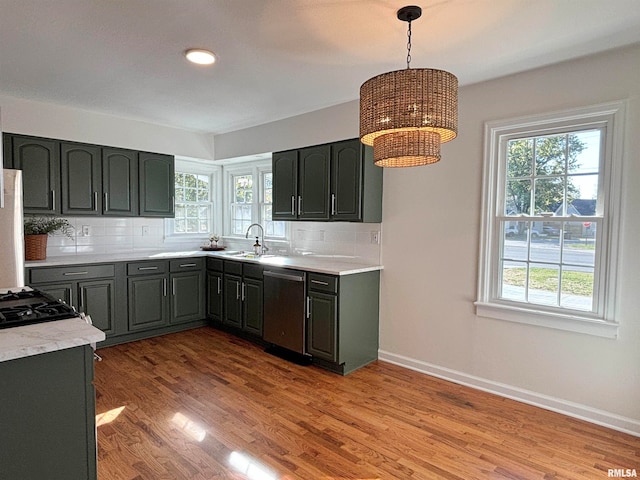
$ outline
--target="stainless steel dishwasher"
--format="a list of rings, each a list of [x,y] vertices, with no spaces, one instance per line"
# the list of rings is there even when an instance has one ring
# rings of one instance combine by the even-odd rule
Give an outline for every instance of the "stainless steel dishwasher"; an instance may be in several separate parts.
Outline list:
[[[277,269],[264,270],[264,311],[263,340],[273,344],[301,354],[306,354],[305,301],[305,273],[293,270]]]

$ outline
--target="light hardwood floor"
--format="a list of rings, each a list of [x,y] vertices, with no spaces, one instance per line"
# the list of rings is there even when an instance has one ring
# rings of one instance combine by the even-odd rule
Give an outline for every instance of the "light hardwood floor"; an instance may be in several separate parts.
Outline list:
[[[98,470],[100,480],[217,479],[283,480],[400,479],[605,479],[610,468],[636,469],[640,476],[640,442],[638,438],[421,374],[379,361],[344,377],[310,366],[299,366],[264,353],[259,346],[207,327],[98,350],[104,361],[96,363],[96,391],[98,422]]]

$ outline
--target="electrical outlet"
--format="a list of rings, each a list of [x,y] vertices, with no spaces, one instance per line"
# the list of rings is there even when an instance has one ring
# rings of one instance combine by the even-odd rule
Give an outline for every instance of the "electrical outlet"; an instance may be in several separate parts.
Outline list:
[[[82,228],[82,236],[90,236],[91,232],[90,230],[90,226],[88,225],[83,225]]]
[[[142,236],[149,236],[150,234],[150,227],[146,225],[144,226],[142,226]]]
[[[370,243],[373,244],[379,244],[380,242],[380,232],[378,231],[374,231],[370,232]]]

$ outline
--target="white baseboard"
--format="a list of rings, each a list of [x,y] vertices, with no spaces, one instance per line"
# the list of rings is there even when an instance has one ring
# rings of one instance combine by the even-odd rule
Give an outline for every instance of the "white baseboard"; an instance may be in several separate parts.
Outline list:
[[[379,360],[400,366],[442,379],[528,404],[576,418],[636,436],[640,436],[640,422],[631,418],[620,416],[613,413],[527,390],[478,377],[461,372],[389,352],[379,349],[378,356]]]

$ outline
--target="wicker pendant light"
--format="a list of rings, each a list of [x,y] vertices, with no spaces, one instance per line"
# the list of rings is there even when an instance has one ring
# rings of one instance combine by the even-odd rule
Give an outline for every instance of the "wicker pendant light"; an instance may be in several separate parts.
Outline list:
[[[360,136],[362,143],[373,146],[375,164],[382,167],[406,167],[430,164],[440,161],[440,145],[457,137],[457,101],[458,79],[452,74],[443,70],[431,69],[410,69],[411,33],[411,22],[421,16],[421,8],[417,6],[406,6],[397,11],[398,20],[408,21],[407,68],[378,75],[368,80],[360,88]]]

